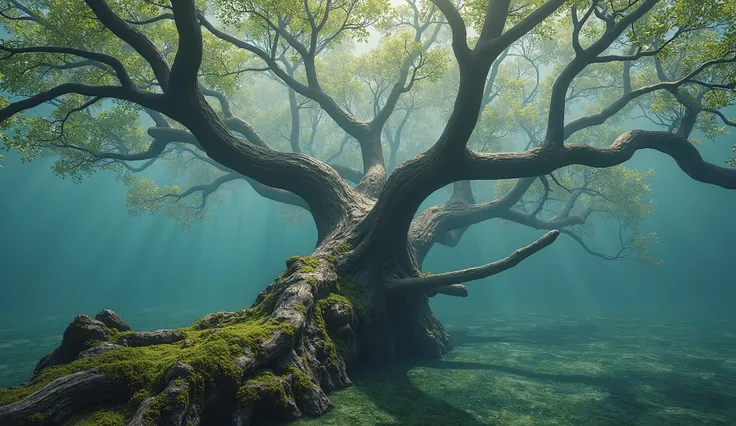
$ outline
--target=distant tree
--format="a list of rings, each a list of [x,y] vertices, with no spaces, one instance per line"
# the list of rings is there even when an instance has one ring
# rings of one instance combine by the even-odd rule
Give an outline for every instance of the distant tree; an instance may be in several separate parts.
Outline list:
[[[608,260],[632,259],[656,266],[650,247],[657,235],[640,229],[643,219],[654,210],[647,179],[654,172],[634,170],[621,165],[641,148],[668,154],[693,180],[736,189],[736,170],[704,162],[695,145],[700,140],[717,138],[736,126],[727,113],[736,101],[736,2],[691,0],[446,0],[390,2],[386,0],[173,0],[159,4],[145,0],[5,0],[0,19],[9,37],[0,46],[2,68],[0,122],[4,143],[29,161],[44,155],[57,156],[53,171],[76,182],[98,170],[113,170],[127,186],[127,207],[133,215],[163,212],[189,226],[207,217],[207,205],[224,197],[235,182],[245,182],[263,196],[288,206],[282,215],[292,221],[307,213],[314,219],[319,241],[312,256],[287,260],[287,270],[261,293],[252,307],[242,313],[208,316],[187,331],[191,346],[155,349],[118,348],[107,354],[50,369],[17,395],[73,371],[100,365],[102,374],[67,378],[64,386],[108,392],[115,403],[151,395],[133,417],[173,422],[224,415],[246,424],[253,410],[268,410],[288,417],[321,414],[331,406],[324,392],[350,384],[345,368],[363,362],[410,356],[439,356],[451,349],[451,340],[429,308],[428,298],[440,294],[467,297],[466,282],[487,278],[515,266],[565,233],[589,253]],[[504,259],[470,269],[440,274],[421,273],[423,260],[434,245],[456,246],[471,226],[494,218],[549,232]],[[85,397],[71,391],[66,399],[32,399],[0,409],[0,422],[38,413],[58,419],[84,407]],[[586,242],[598,218],[621,228],[615,251],[597,251]],[[444,186],[452,193],[447,202],[419,212],[421,203]],[[153,166],[168,169],[171,181],[162,186],[143,175]],[[173,377],[177,360],[192,366],[189,375]],[[174,394],[187,396],[175,409],[160,402]],[[64,387],[55,381],[43,394],[58,396]],[[367,52],[359,42],[379,38]]]

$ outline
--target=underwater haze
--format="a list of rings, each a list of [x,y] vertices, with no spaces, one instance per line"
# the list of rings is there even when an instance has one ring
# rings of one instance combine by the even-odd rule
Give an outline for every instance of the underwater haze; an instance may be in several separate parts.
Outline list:
[[[641,152],[630,164],[655,168],[651,191],[659,209],[646,220],[661,238],[653,252],[665,262],[655,270],[627,260],[613,262],[589,256],[573,242],[561,240],[524,266],[472,284],[468,299],[434,298],[431,307],[447,327],[456,347],[443,361],[401,363],[359,371],[354,387],[333,397],[338,408],[324,417],[296,424],[372,425],[383,424],[429,425],[580,424],[621,425],[632,424],[729,425],[736,421],[736,284],[732,275],[736,220],[736,195],[691,181],[667,158]],[[46,161],[21,166],[10,154],[3,169],[0,262],[3,278],[0,312],[0,385],[19,385],[29,378],[38,359],[58,345],[68,322],[80,313],[93,314],[104,308],[112,309],[139,331],[186,326],[205,314],[247,308],[264,286],[283,271],[286,257],[311,253],[317,237],[308,219],[295,224],[278,219],[279,205],[256,195],[249,187],[238,187],[236,196],[215,207],[212,218],[187,231],[166,217],[131,218],[122,207],[125,189],[110,176],[96,175],[79,184],[57,180]],[[528,239],[532,231],[491,222],[480,226],[456,248],[437,247],[426,260],[427,270],[440,271],[473,266],[503,256]],[[705,152],[715,158],[725,155],[721,145],[705,145]],[[605,234],[596,237],[605,245]]]
[[[218,426],[406,425],[427,426],[654,426],[736,426],[736,1],[666,0],[311,0],[307,1],[135,0],[8,0],[0,10],[0,426]]]

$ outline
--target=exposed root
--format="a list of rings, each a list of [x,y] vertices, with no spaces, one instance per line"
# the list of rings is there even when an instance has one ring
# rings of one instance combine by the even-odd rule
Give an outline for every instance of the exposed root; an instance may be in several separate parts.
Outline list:
[[[61,345],[41,361],[32,380],[20,387],[0,391],[0,425],[61,424],[73,415],[101,415],[107,407],[117,407],[115,414],[130,426],[220,424],[247,425],[257,416],[287,419],[320,415],[332,408],[326,392],[352,385],[347,374],[348,367],[362,359],[377,335],[386,335],[390,351],[383,355],[390,357],[418,350],[425,356],[438,356],[449,350],[449,339],[429,309],[424,295],[413,295],[376,307],[364,299],[362,288],[356,281],[338,277],[332,258],[290,258],[285,273],[259,295],[253,306],[245,310],[207,315],[188,328],[150,332],[134,332],[112,311],[103,311],[95,318],[80,314],[67,328]],[[392,303],[402,304],[400,315],[389,315]]]
[[[130,397],[130,391],[126,385],[111,378],[99,368],[92,369],[67,375],[52,381],[38,391],[17,403],[0,407],[0,424],[7,426],[29,424],[58,424],[73,413],[88,407],[126,399]]]

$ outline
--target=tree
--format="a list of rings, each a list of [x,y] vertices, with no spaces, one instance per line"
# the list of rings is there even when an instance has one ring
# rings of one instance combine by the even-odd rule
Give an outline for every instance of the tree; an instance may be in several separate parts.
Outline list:
[[[385,0],[234,1],[176,0],[163,4],[140,1],[7,0],[1,15],[9,38],[2,43],[2,89],[13,97],[0,99],[0,118],[5,144],[31,160],[40,155],[57,155],[54,171],[75,180],[100,169],[115,170],[128,186],[128,208],[135,214],[165,212],[189,225],[204,217],[207,203],[226,184],[243,180],[263,196],[307,212],[314,220],[319,240],[312,256],[289,258],[286,271],[264,290],[248,310],[206,316],[187,329],[156,334],[132,333],[84,316],[74,320],[58,350],[42,360],[28,385],[0,393],[0,420],[7,425],[33,419],[56,422],[91,405],[132,403],[131,424],[223,422],[246,425],[254,412],[268,412],[287,417],[321,414],[331,407],[325,392],[351,384],[345,369],[358,363],[402,357],[440,356],[451,349],[451,340],[429,308],[428,298],[440,294],[467,297],[466,284],[510,269],[566,234],[590,253],[606,259],[633,259],[655,264],[648,247],[657,237],[639,231],[640,220],[652,211],[646,179],[651,172],[631,170],[621,165],[640,149],[652,149],[669,156],[693,179],[730,189],[736,188],[736,170],[705,163],[694,144],[694,131],[713,139],[735,123],[726,116],[736,97],[736,8],[733,2],[634,0],[415,1],[393,7]],[[439,274],[421,273],[423,258],[435,244],[455,246],[473,224],[496,218],[549,232],[501,260],[465,270]],[[620,250],[612,255],[596,251],[584,242],[596,216],[621,226]],[[133,177],[155,164],[168,166],[187,186],[155,184],[151,179]],[[470,181],[497,181],[494,201],[477,202]],[[452,191],[448,201],[417,214],[424,200],[444,186]],[[381,43],[368,53],[356,51],[354,43],[381,32]],[[121,346],[99,345],[99,340],[115,341]],[[627,128],[645,122],[649,128]]]

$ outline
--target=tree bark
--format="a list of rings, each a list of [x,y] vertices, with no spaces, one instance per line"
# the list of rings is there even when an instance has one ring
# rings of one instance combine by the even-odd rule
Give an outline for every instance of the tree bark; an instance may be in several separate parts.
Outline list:
[[[59,364],[47,367],[29,383],[14,390],[21,393],[25,387],[36,386],[58,371],[73,371],[81,367],[95,366],[57,378],[16,403],[0,407],[0,425],[58,424],[81,412],[112,406],[128,405],[127,425],[248,424],[257,417],[292,419],[323,414],[332,407],[326,392],[352,385],[347,372],[357,364],[409,357],[440,357],[452,348],[451,339],[429,307],[429,297],[421,291],[391,292],[384,284],[388,275],[417,275],[417,271],[403,270],[379,257],[368,261],[351,248],[359,238],[357,222],[336,225],[335,237],[322,241],[312,256],[289,258],[285,272],[263,291],[249,309],[232,313],[216,313],[201,318],[192,327],[158,334],[177,334],[177,339],[137,339],[142,333],[105,329],[89,338],[80,338],[79,326],[101,328],[103,323],[80,315],[65,332],[63,346],[70,347],[66,339],[74,339],[76,351]],[[171,363],[153,372],[158,379],[141,387],[136,378],[144,373],[127,376],[116,370],[126,354],[133,354],[129,362],[136,372],[145,370],[145,350],[168,355]],[[207,353],[206,363],[194,355],[220,336],[226,339],[251,322],[258,339],[254,344],[238,340],[225,340],[237,346],[237,352]],[[225,358],[224,366],[212,370],[209,364],[221,361]],[[142,393],[149,396],[143,399],[136,397]]]

